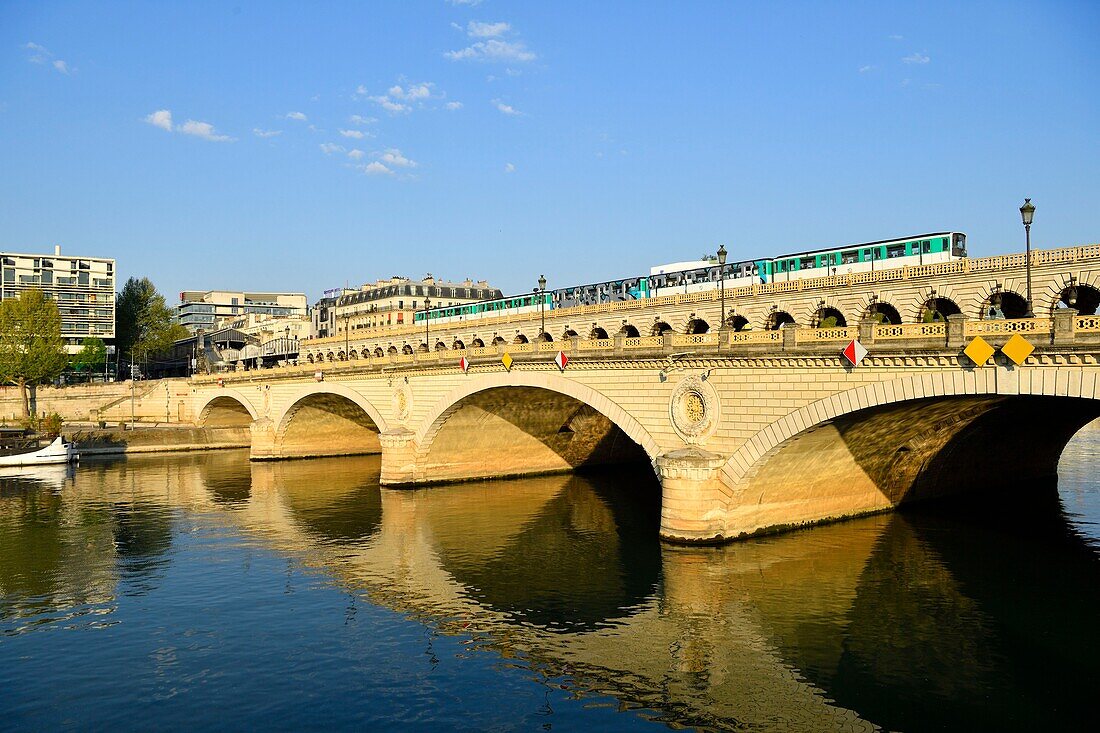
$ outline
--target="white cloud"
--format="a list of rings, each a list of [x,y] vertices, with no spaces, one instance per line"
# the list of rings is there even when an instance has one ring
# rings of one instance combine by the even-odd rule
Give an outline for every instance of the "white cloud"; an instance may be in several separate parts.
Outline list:
[[[363,172],[368,175],[381,175],[392,174],[391,170],[381,163],[374,161],[363,167]]]
[[[338,152],[344,152],[345,149],[341,146],[333,143],[322,143],[319,147],[324,154],[329,155]]]
[[[451,4],[457,6],[464,6],[473,7],[481,4],[482,0],[446,0]]]
[[[418,84],[411,84],[404,88],[399,85],[392,86],[388,91],[388,96],[407,101],[414,101],[431,98],[432,83],[427,83],[423,82]]]
[[[871,71],[877,68],[873,65],[867,65],[859,67],[859,73],[863,74]]]
[[[482,42],[478,42],[460,50],[445,52],[444,56],[452,60],[471,60],[491,62],[527,62],[535,59],[536,55],[527,49],[522,41],[504,41],[495,39]]]
[[[492,100],[492,104],[503,114],[517,116],[522,114],[520,111],[498,99]]]
[[[165,109],[154,112],[145,117],[145,122],[169,132],[173,131],[172,114],[170,110]]]
[[[907,64],[917,64],[922,65],[930,63],[930,57],[922,52],[915,52],[907,56],[902,58],[902,61]]]
[[[382,162],[394,167],[410,168],[417,167],[418,163],[404,156],[399,149],[394,148],[390,148],[380,153],[375,153],[375,156]]]
[[[370,98],[385,110],[393,114],[406,113],[411,111],[411,107],[407,105],[391,100],[388,96],[378,96]]]
[[[357,130],[352,130],[339,130],[339,133],[343,136],[347,138],[360,139],[364,138],[365,134],[364,132]]]
[[[284,118],[299,121],[307,121],[308,117],[304,113],[296,111],[293,111],[286,114]]]
[[[461,109],[464,105],[460,102],[456,101],[446,102],[445,109],[453,111]]]
[[[481,38],[492,38],[499,37],[507,33],[511,30],[510,24],[506,22],[487,23],[474,21],[470,21],[467,26],[466,31],[470,37]]]
[[[513,163],[506,163],[504,167],[504,172],[507,174],[514,173],[516,169]]]
[[[358,85],[355,94],[359,96],[363,96],[367,94],[367,88],[363,85]]]
[[[276,130],[265,130],[258,128],[253,128],[252,132],[258,137],[265,138],[269,138],[277,136],[283,133],[282,131]]]
[[[903,40],[903,36],[901,35],[896,34],[892,34],[888,36],[888,39],[892,40],[897,41]]]
[[[365,154],[362,150],[358,149],[354,149],[347,152],[348,157],[354,160],[359,160],[363,158]]]
[[[378,121],[377,118],[371,117],[366,117],[356,114],[349,116],[349,122],[355,125],[366,125],[374,123]]]
[[[233,140],[229,136],[216,133],[214,126],[210,123],[192,120],[188,120],[177,128],[177,132],[184,134],[198,137],[209,141],[218,142],[223,142]]]
[[[28,42],[22,47],[32,53],[28,58],[28,62],[44,65],[48,63],[52,68],[62,74],[69,75],[71,70],[66,61],[55,58],[55,54],[45,47],[39,44],[32,42]]]

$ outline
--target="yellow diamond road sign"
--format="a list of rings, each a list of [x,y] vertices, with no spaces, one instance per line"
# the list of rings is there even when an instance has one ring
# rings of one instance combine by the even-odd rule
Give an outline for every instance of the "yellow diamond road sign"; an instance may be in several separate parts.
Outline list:
[[[511,371],[510,370],[513,363],[513,359],[509,353],[504,353],[501,360],[507,370]]]
[[[964,349],[963,353],[978,366],[983,366],[994,353],[994,348],[979,336],[974,338],[970,344]]]
[[[1001,352],[1018,365],[1022,365],[1034,350],[1034,346],[1026,339],[1016,332],[1001,348]]]

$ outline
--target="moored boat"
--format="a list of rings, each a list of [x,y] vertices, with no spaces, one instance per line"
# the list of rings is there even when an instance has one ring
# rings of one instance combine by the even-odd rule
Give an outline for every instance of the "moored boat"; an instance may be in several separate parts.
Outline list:
[[[51,464],[63,464],[75,461],[78,457],[72,443],[65,442],[63,438],[60,436],[47,446],[23,453],[7,454],[0,454],[0,467],[9,466],[27,466]]]

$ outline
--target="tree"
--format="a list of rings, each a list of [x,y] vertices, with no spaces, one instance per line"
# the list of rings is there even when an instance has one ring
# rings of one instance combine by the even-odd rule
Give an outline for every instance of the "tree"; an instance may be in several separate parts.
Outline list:
[[[67,364],[68,359],[61,334],[61,317],[56,304],[45,297],[42,291],[33,289],[21,292],[18,298],[4,299],[0,305],[0,381],[19,385],[25,418],[31,415],[30,394],[37,385],[51,382],[61,375]]]
[[[130,278],[119,293],[116,304],[116,340],[120,366],[125,359],[133,359],[166,351],[174,341],[185,338],[189,335],[185,328],[173,320],[173,312],[148,278]]]
[[[77,371],[98,371],[102,369],[106,361],[107,353],[106,345],[102,339],[89,337],[83,339],[82,350],[75,355],[74,362]]]

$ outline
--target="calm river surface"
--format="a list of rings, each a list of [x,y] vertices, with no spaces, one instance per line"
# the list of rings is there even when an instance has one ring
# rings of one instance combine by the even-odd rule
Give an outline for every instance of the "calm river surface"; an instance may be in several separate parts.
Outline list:
[[[1100,425],[1083,431],[1065,452],[1058,486],[1035,487],[1026,507],[991,500],[867,518],[719,548],[677,548],[658,542],[658,485],[644,472],[552,477],[404,491],[379,490],[377,457],[254,464],[239,452],[82,463],[78,469],[37,469],[0,477],[0,729],[215,729],[592,730],[728,729],[805,730],[1073,729],[1093,723],[1100,642],[1100,439]]]

